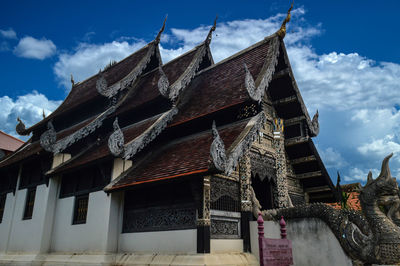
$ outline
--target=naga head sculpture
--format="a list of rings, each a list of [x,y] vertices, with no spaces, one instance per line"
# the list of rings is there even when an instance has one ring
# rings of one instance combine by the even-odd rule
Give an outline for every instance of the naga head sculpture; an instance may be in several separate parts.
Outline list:
[[[392,153],[385,157],[382,163],[381,172],[376,179],[371,178],[373,173],[369,172],[367,182],[363,188],[360,195],[360,201],[362,205],[368,205],[375,204],[379,207],[380,211],[384,212],[388,217],[389,219],[394,220],[394,216],[397,216],[397,214],[400,202],[399,191],[399,187],[396,178],[392,177],[389,166],[389,161],[393,154]]]

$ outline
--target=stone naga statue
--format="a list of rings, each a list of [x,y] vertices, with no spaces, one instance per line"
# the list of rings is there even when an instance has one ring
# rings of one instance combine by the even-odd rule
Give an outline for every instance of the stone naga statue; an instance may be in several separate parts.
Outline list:
[[[374,181],[371,171],[368,175],[368,181],[361,191],[359,197],[363,213],[351,210],[337,210],[326,204],[321,203],[309,204],[288,208],[263,211],[264,220],[279,220],[280,216],[284,216],[286,220],[296,218],[318,218],[324,221],[330,228],[340,243],[345,252],[356,264],[394,264],[400,262],[400,214],[399,209],[400,203],[399,188],[395,178],[392,178],[389,167],[389,160],[393,154],[389,154],[383,161],[380,175]]]

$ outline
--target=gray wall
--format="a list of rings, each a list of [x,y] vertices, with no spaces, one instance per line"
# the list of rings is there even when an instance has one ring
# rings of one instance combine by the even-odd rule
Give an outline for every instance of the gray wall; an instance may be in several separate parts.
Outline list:
[[[294,265],[302,266],[338,265],[343,266],[353,266],[351,261],[344,252],[335,236],[327,225],[322,220],[310,218],[308,219],[295,219],[287,222],[287,238],[293,241],[292,242]],[[280,227],[278,222],[266,221],[264,224],[264,236],[270,238],[280,238]],[[250,222],[251,242],[251,249],[253,254],[259,259],[258,248],[258,235],[257,222]]]

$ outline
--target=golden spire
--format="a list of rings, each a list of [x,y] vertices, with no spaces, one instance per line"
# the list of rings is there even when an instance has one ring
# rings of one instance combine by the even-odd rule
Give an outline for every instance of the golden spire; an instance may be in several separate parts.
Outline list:
[[[164,20],[162,28],[160,30],[157,35],[155,39],[155,42],[158,44],[160,41],[161,35],[165,28],[166,22],[168,16],[167,14]]]
[[[216,15],[216,17],[214,21],[214,23],[209,32],[206,39],[206,43],[209,44],[211,42],[212,36],[212,32],[214,32],[216,28],[216,24],[218,17],[218,15]]]
[[[280,28],[277,32],[278,35],[283,39],[285,37],[286,31],[286,23],[288,23],[289,22],[291,18],[291,14],[290,13],[293,7],[293,2],[295,1],[293,1],[290,8],[289,9],[287,13],[287,15]]]

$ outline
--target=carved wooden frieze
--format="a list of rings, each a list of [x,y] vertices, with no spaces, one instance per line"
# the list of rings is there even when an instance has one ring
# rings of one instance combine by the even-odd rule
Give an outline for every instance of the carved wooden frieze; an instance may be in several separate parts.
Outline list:
[[[191,229],[196,227],[196,209],[194,205],[186,204],[172,206],[170,205],[163,207],[155,207],[127,210],[124,211],[123,232],[136,232],[157,231]]]
[[[273,182],[276,183],[276,180],[275,159],[271,157],[264,155],[258,154],[260,153],[251,152],[250,157],[251,171],[254,176],[258,175],[262,182],[266,177],[270,182],[271,178]]]
[[[225,171],[226,163],[226,159],[227,161],[225,150],[225,146],[222,139],[220,137],[215,124],[215,121],[213,121],[212,128],[212,132],[214,140],[213,141],[210,148],[210,152],[212,159],[213,165],[214,163],[215,168],[221,171]]]

